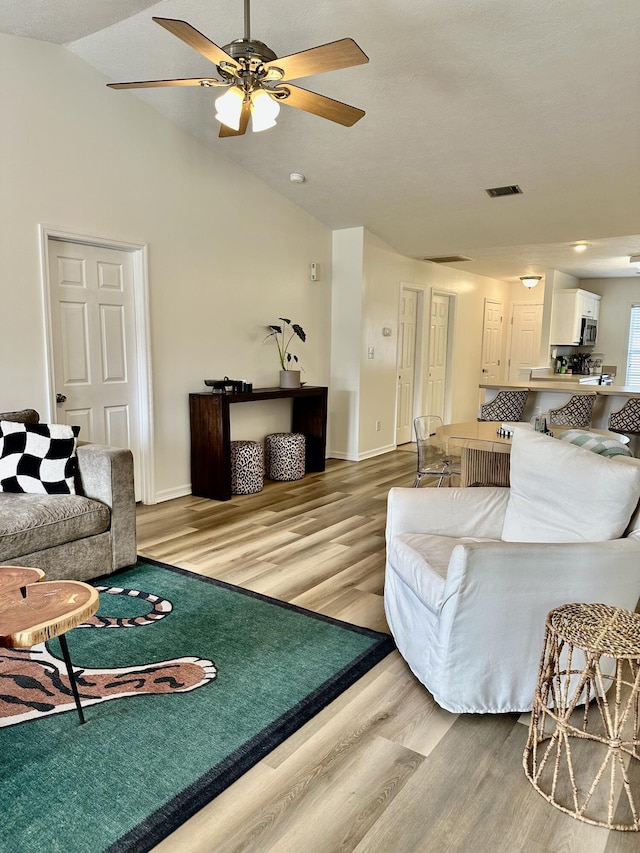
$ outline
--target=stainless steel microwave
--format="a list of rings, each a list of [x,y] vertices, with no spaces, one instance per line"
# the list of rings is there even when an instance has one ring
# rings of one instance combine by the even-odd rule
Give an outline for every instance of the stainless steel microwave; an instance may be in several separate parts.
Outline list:
[[[580,346],[586,346],[595,345],[597,338],[597,326],[598,322],[596,319],[588,317],[583,317],[581,323]]]

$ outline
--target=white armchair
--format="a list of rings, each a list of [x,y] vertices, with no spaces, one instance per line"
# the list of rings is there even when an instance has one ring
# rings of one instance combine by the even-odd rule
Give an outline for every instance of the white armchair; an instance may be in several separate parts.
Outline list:
[[[640,460],[623,457],[608,459],[578,447],[519,428],[513,438],[510,488],[392,489],[388,500],[385,611],[398,648],[414,673],[443,708],[455,712],[501,713],[531,710],[548,611],[568,602],[600,602],[634,610],[640,595]]]

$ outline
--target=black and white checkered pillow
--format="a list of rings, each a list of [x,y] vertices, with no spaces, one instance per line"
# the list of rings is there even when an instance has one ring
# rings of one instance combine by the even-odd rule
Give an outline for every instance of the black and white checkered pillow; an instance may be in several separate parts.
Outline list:
[[[60,424],[28,424],[0,420],[0,491],[16,493],[61,494],[75,494],[74,477],[77,465],[76,454],[76,443],[80,427]]]

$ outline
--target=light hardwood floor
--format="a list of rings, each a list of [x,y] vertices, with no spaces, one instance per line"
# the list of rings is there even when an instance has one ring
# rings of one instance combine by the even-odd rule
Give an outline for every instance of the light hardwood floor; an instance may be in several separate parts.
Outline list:
[[[230,853],[234,851],[276,851],[280,853],[415,853],[516,853],[628,853],[640,850],[638,833],[613,832],[579,822],[551,807],[527,782],[520,763],[527,736],[526,718],[515,715],[454,715],[440,709],[395,651],[272,753],[155,848],[156,853]],[[383,609],[384,531],[387,492],[391,487],[412,485],[416,456],[401,450],[359,463],[328,460],[327,471],[294,483],[267,483],[262,493],[221,503],[190,497],[138,509],[138,553],[270,595],[342,619],[379,630],[387,630]]]

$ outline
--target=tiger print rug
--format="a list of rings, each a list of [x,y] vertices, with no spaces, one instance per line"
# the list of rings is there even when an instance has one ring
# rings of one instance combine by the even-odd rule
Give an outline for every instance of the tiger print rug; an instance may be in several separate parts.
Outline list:
[[[264,596],[155,561],[141,560],[137,565],[95,584],[100,592],[100,608],[95,616],[66,635],[87,723],[80,725],[57,639],[28,649],[0,649],[0,853],[51,853],[75,851],[147,851],[218,794],[390,652],[394,646],[389,636],[340,622]]]

